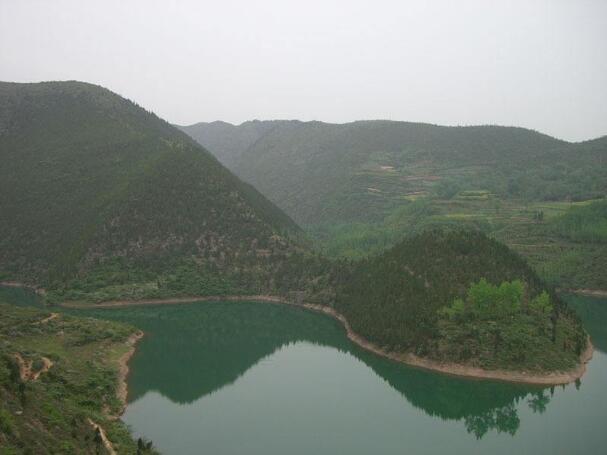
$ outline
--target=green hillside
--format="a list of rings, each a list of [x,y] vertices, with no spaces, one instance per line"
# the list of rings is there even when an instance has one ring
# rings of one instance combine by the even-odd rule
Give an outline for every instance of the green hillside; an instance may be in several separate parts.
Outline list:
[[[552,224],[553,230],[559,235],[574,241],[581,242],[607,243],[607,200],[602,200],[586,205],[578,206],[573,208],[563,215],[555,219]]]
[[[355,263],[349,270],[342,269],[337,280],[336,309],[346,316],[354,331],[390,351],[409,352],[436,360],[456,362],[486,368],[526,369],[538,371],[565,370],[576,365],[580,354],[586,345],[585,333],[579,320],[563,301],[544,284],[522,258],[501,244],[475,231],[444,231],[429,231],[401,242],[381,255]]]
[[[0,90],[0,203],[0,278],[30,281],[55,288],[85,288],[86,292],[109,285],[120,287],[131,282],[144,283],[148,293],[184,293],[183,277],[175,276],[174,270],[180,270],[190,286],[194,280],[199,291],[214,292],[240,287],[240,283],[270,283],[275,269],[290,255],[300,252],[299,229],[292,220],[249,185],[236,178],[211,155],[182,132],[131,102],[103,88],[79,82],[51,82],[34,84],[0,83]],[[170,289],[159,289],[168,282]]]
[[[462,190],[481,190],[507,197],[518,197],[532,200],[585,199],[606,194],[605,170],[595,168],[607,159],[605,149],[599,144],[570,144],[533,131],[520,128],[493,126],[451,127],[415,123],[382,121],[364,121],[345,124],[330,124],[319,122],[284,121],[280,122],[247,122],[235,127],[224,123],[198,124],[182,129],[219,156],[235,173],[251,183],[302,225],[336,222],[379,220],[404,201],[433,193],[444,195]]]
[[[229,140],[215,123],[182,128],[223,159],[233,171],[252,184],[306,228],[325,254],[335,257],[360,258],[383,251],[404,237],[437,226],[457,226],[480,230],[504,242],[525,256],[542,276],[553,284],[566,287],[607,287],[607,276],[592,272],[600,268],[605,247],[590,241],[573,242],[548,228],[548,221],[573,207],[607,195],[607,137],[580,143],[567,143],[527,129],[494,126],[453,127],[390,121],[366,121],[340,125],[317,122],[267,122],[268,129],[264,133],[261,122],[248,122],[239,126],[229,125]],[[252,124],[256,125],[256,135],[250,135]]]

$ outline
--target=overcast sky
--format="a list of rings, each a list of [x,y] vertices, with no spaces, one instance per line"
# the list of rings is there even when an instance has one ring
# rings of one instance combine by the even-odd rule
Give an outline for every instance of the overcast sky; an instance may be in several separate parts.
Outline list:
[[[568,140],[583,140],[607,134],[607,0],[544,0],[346,1],[316,0],[182,1],[0,0],[0,81],[81,80],[99,84],[133,100],[171,122],[183,124],[220,119],[234,123],[252,119],[292,118],[336,122],[378,118],[454,125],[493,124],[525,126]]]

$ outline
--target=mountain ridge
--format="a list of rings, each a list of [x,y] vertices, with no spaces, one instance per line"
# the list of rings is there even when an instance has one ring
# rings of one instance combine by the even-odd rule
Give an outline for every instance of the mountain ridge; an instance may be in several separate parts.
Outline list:
[[[0,224],[2,251],[0,255],[0,271],[6,276],[43,282],[59,281],[95,267],[109,258],[163,262],[161,258],[191,257],[212,267],[232,267],[230,261],[242,264],[252,248],[253,254],[246,261],[256,265],[255,250],[281,255],[297,247],[289,238],[290,234],[299,235],[301,231],[297,225],[249,184],[242,181],[221,165],[217,159],[186,135],[152,113],[102,87],[80,82],[47,82],[27,84],[0,83],[0,155],[3,161],[0,201],[4,222]]]
[[[222,125],[236,128],[257,123],[289,123],[289,122],[306,124],[317,123],[332,126],[339,126],[369,123],[385,123],[440,127],[447,128],[474,128],[491,127],[524,130],[548,137],[560,142],[570,144],[581,144],[601,140],[607,138],[607,134],[576,141],[572,141],[560,138],[533,128],[521,126],[492,123],[464,124],[460,124],[454,125],[438,123],[403,120],[396,120],[380,118],[374,119],[361,119],[343,122],[332,122],[320,120],[315,120],[285,119],[277,118],[275,119],[253,119],[240,122],[232,122],[223,120],[203,121],[185,124],[177,123],[173,123],[174,126],[182,130],[194,129],[195,127],[204,126]]]
[[[580,163],[593,167],[596,161],[602,162],[607,155],[602,149],[603,137],[583,143],[569,143],[535,131],[519,127],[491,126],[444,126],[422,123],[375,120],[336,124],[315,121],[278,120],[244,122],[240,125],[203,123],[180,128],[216,155],[220,161],[258,189],[302,225],[325,223],[380,220],[407,196],[429,191],[441,180],[446,180],[456,168],[469,175],[481,190],[489,183],[496,183],[490,190],[503,193],[511,175],[518,173],[525,179],[529,169],[542,174],[547,160],[563,160],[569,164]],[[547,187],[552,177],[547,175],[540,183]],[[538,192],[528,188],[529,198]],[[593,191],[590,185],[585,191],[588,195]],[[488,182],[490,174],[496,182]]]

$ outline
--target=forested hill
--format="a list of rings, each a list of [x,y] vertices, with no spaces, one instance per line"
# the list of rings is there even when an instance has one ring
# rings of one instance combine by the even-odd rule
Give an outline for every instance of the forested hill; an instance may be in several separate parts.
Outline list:
[[[155,278],[136,276],[139,265],[160,271],[185,261],[205,270],[256,268],[261,257],[266,263],[275,255],[282,256],[296,247],[289,237],[300,230],[291,219],[248,184],[244,183],[225,168],[208,152],[186,135],[160,118],[104,88],[80,82],[50,82],[32,84],[0,83],[0,228],[0,278],[27,280],[48,285],[120,262],[132,268],[116,282],[141,278],[157,283]],[[95,277],[102,281],[110,275]]]
[[[428,231],[401,242],[382,254],[353,264],[349,269],[339,269],[336,281],[337,295],[335,306],[349,321],[353,330],[389,351],[410,352],[433,359],[489,368],[524,369],[543,371],[568,369],[576,365],[579,355],[586,346],[585,332],[579,320],[563,301],[544,284],[522,258],[502,244],[475,231]]]
[[[290,121],[256,122],[236,126],[218,122],[183,127],[184,131],[206,146],[238,175],[253,185],[301,224],[335,223],[357,221],[379,221],[409,198],[433,193],[442,186],[453,184],[460,186],[462,190],[485,190],[500,196],[536,200],[584,199],[604,195],[607,190],[601,183],[607,180],[604,164],[607,150],[602,140],[573,144],[524,128],[490,126],[450,127],[417,123],[386,121],[362,121],[344,124]]]

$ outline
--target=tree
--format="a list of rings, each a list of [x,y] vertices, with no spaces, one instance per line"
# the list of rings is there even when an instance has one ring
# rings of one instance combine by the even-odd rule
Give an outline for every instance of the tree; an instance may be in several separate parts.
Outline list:
[[[103,440],[99,426],[96,426],[94,438],[94,440],[96,447],[96,451],[98,455],[101,451],[101,447]]]

